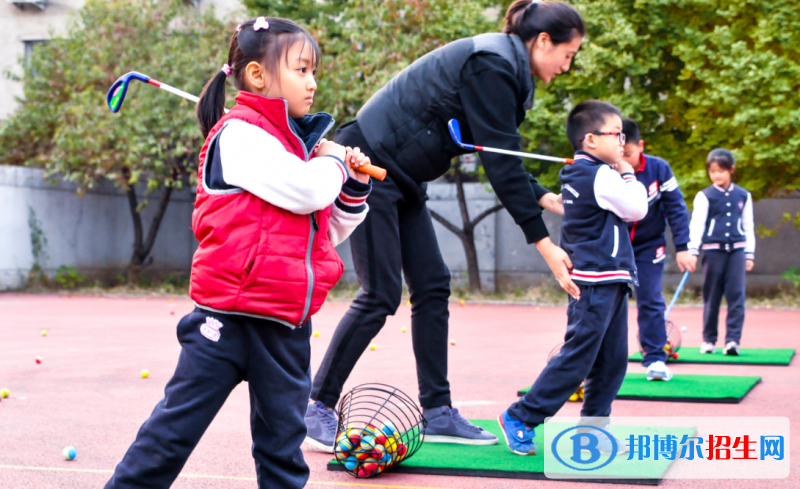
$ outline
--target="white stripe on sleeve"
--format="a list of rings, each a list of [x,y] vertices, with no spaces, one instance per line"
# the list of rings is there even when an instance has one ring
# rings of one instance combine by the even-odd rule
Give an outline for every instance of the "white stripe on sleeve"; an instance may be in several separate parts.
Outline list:
[[[709,202],[706,196],[703,192],[699,192],[694,199],[693,208],[689,229],[690,233],[690,240],[688,244],[688,248],[692,254],[699,255],[699,250],[704,236],[709,207]]]
[[[641,220],[648,214],[648,198],[646,188],[631,174],[621,175],[607,165],[601,165],[597,172],[594,183],[594,193],[598,204],[602,209],[612,212],[625,221],[629,222]]]
[[[661,192],[670,192],[678,189],[678,183],[676,177],[673,176],[673,177],[664,182],[660,187]]]

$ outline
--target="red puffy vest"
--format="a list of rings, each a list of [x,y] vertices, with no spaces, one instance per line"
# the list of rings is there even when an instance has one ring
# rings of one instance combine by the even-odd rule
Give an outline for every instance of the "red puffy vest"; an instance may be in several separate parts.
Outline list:
[[[243,90],[236,98],[236,105],[210,131],[199,156],[197,197],[193,214],[193,230],[200,244],[193,257],[189,294],[199,307],[220,312],[260,317],[277,321],[292,327],[300,326],[322,306],[328,292],[340,279],[344,266],[328,237],[330,207],[308,215],[298,215],[273,205],[248,192],[209,193],[204,186],[204,166],[209,144],[228,119],[238,119],[256,125],[281,141],[288,152],[305,159],[303,143],[290,127],[284,98],[266,98]]]

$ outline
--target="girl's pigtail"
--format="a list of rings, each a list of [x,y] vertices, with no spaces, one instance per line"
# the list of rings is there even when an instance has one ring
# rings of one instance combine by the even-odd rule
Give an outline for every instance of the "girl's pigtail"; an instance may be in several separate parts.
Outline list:
[[[196,114],[198,122],[204,138],[207,137],[210,131],[222,117],[224,113],[226,79],[228,75],[223,71],[218,71],[212,79],[205,86],[200,96],[196,109]]]

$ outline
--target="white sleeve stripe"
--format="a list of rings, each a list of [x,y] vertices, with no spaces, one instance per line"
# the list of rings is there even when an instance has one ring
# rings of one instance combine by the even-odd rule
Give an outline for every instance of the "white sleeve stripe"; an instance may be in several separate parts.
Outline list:
[[[677,189],[678,189],[678,183],[676,177],[673,176],[673,177],[666,181],[661,185],[661,191],[668,191],[666,192],[673,191]]]

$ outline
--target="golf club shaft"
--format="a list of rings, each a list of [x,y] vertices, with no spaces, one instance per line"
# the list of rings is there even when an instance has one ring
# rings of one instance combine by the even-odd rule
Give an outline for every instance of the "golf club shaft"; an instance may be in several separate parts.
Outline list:
[[[524,158],[528,158],[561,163],[568,164],[574,163],[572,159],[562,158],[516,151],[474,145],[474,149],[478,151],[490,152],[523,157]]]
[[[155,80],[151,78],[148,83],[168,92],[186,99],[196,103],[200,102],[198,97],[171,86]],[[229,109],[225,109],[226,113]]]
[[[690,272],[686,271],[683,276],[675,293],[672,298],[668,307],[665,312],[665,320],[667,319],[678,298],[679,297],[690,274]]]

